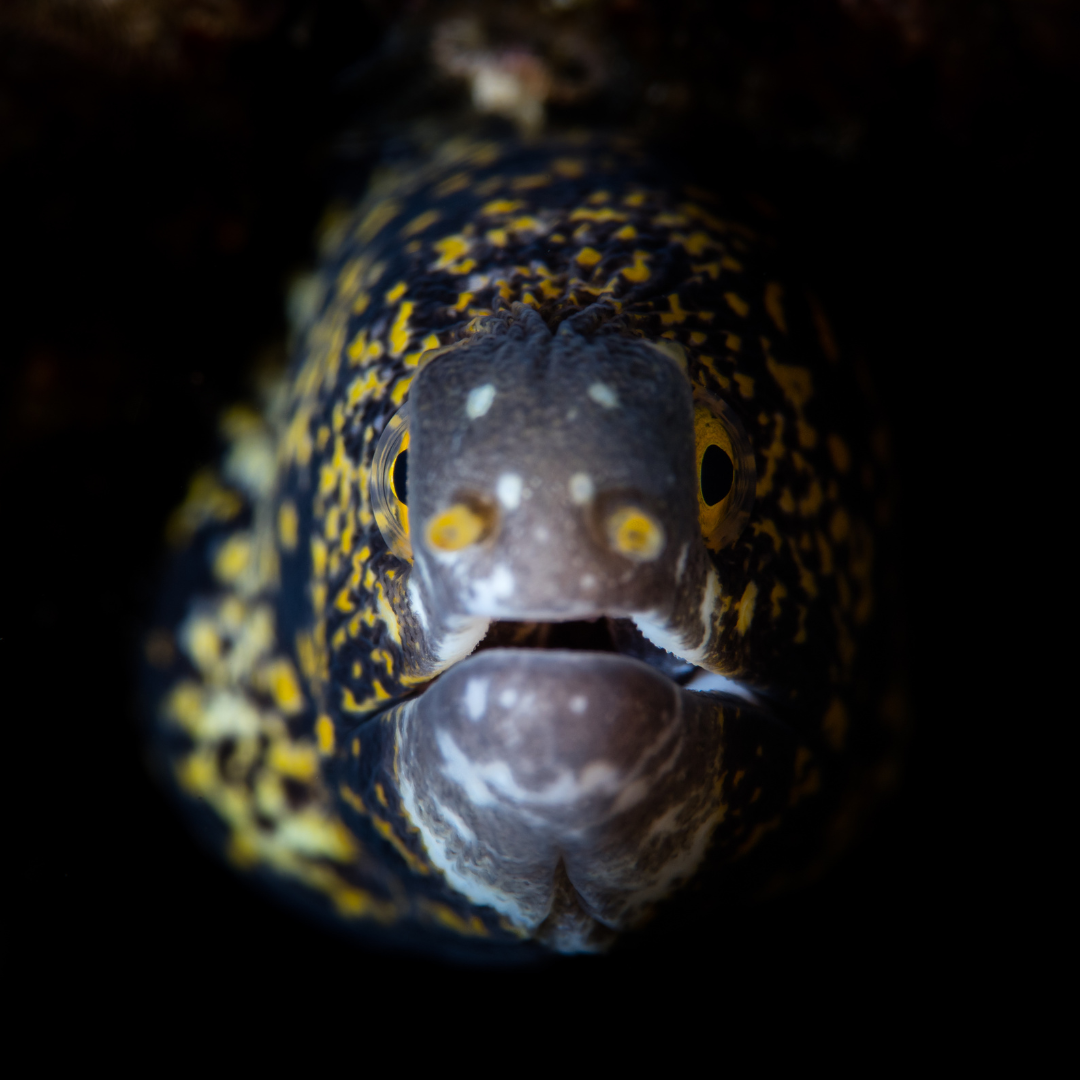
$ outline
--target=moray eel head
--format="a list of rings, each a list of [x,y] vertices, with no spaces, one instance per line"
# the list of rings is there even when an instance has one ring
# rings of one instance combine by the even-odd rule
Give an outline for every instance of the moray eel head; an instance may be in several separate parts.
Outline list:
[[[408,405],[408,464],[388,460],[384,468],[396,471],[398,495],[405,495],[414,565],[411,601],[433,640],[473,627],[472,637],[490,620],[524,623],[633,618],[657,644],[682,654],[703,647],[707,636],[709,565],[699,520],[698,474],[695,468],[694,402],[689,381],[675,358],[643,341],[616,333],[585,335],[567,321],[553,336],[537,313],[518,304],[514,311],[486,321],[497,324],[434,356],[417,375]],[[457,658],[446,650],[446,641],[430,640],[428,649],[445,660]]]

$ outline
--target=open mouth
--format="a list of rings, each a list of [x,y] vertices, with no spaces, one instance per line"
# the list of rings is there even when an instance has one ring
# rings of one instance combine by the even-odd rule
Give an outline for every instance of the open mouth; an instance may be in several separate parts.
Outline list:
[[[490,648],[567,650],[581,652],[614,653],[644,662],[680,685],[686,685],[701,669],[663,650],[648,640],[629,618],[616,619],[600,615],[597,619],[559,622],[532,622],[494,621],[473,654]]]
[[[756,704],[758,696],[740,682],[706,670],[660,648],[643,635],[632,619],[600,616],[594,619],[556,622],[538,621],[493,621],[487,633],[471,655],[492,649],[515,650],[560,650],[578,653],[614,654],[644,663],[680,687],[695,691],[719,691],[733,694]]]

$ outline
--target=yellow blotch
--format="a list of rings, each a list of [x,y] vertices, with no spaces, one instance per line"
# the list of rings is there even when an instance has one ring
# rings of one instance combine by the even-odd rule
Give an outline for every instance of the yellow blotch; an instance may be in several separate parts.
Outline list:
[[[787,332],[785,313],[782,306],[783,288],[779,282],[769,282],[765,289],[764,301],[767,312],[779,330],[783,333]]]
[[[591,267],[597,264],[602,258],[602,254],[594,248],[590,247],[585,247],[575,255],[576,261],[583,266],[587,267]]]
[[[362,701],[358,702],[350,690],[346,686],[342,691],[342,707],[346,712],[355,713],[367,712],[376,707],[381,703],[390,700],[391,695],[387,692],[378,680],[373,680],[372,687],[373,691],[372,695]]]
[[[737,353],[741,351],[741,337],[732,333],[728,333],[726,336],[725,345],[728,350]]]
[[[611,200],[611,193],[606,190],[598,190],[587,197],[586,202],[592,205],[601,205]]]
[[[825,715],[821,722],[821,728],[825,733],[825,737],[834,750],[843,750],[843,745],[848,736],[848,710],[839,698],[834,698],[829,704],[825,711]]]
[[[796,409],[801,411],[813,395],[812,373],[805,367],[781,364],[770,356],[767,356],[767,367],[784,394]]]
[[[214,573],[218,580],[224,584],[231,584],[237,581],[249,565],[252,552],[252,544],[248,533],[239,532],[229,536],[219,549],[214,560]]]
[[[800,577],[800,586],[810,599],[816,598],[818,591],[815,577],[811,571],[805,567],[800,557],[794,540],[789,537],[789,547]]]
[[[405,281],[401,281],[386,292],[385,297],[387,303],[396,303],[405,293],[407,289],[407,285]]]
[[[671,309],[667,312],[661,312],[660,317],[661,321],[664,325],[677,324],[684,322],[688,314],[681,306],[679,297],[677,293],[672,293],[667,298]]]
[[[544,187],[550,184],[552,179],[550,174],[543,173],[519,177],[515,178],[511,183],[511,189],[515,191],[529,190]]]
[[[695,231],[682,241],[683,246],[688,253],[693,257],[697,257],[703,254],[706,250],[716,247],[717,243],[707,233],[700,231]]]
[[[623,200],[623,204],[631,207],[638,208],[644,205],[647,198],[647,193],[643,192],[636,192],[626,196]]]
[[[542,227],[540,222],[535,218],[528,216],[523,216],[512,220],[509,224],[510,229],[517,232],[532,231],[539,231]]]
[[[433,209],[423,212],[403,227],[399,234],[402,239],[406,239],[424,231],[440,219],[441,215],[439,211]]]
[[[498,228],[489,230],[485,234],[488,241],[496,247],[503,247],[507,245],[508,241],[508,235],[505,229]]]
[[[498,199],[485,204],[481,209],[479,214],[487,216],[501,214],[509,214],[527,205],[519,200]]]
[[[339,787],[339,792],[344,801],[360,814],[367,813],[363,802],[359,795],[342,783]],[[354,754],[358,754],[359,746],[359,739],[354,739]]]
[[[850,519],[846,511],[842,508],[838,508],[833,515],[829,525],[829,531],[832,538],[835,542],[839,543],[843,541],[848,537],[850,530]]]
[[[797,751],[794,764],[795,780],[789,796],[789,805],[795,805],[803,798],[817,792],[820,787],[820,772],[812,763],[812,754],[806,747],[800,747]]]
[[[788,595],[788,591],[782,582],[777,581],[770,593],[771,609],[771,619],[774,621],[780,617],[782,608],[781,601]]]
[[[421,900],[421,907],[438,923],[459,934],[473,936],[487,936],[487,931],[479,917],[474,915],[467,921],[446,905],[435,901]]]
[[[321,538],[314,536],[311,540],[312,572],[314,577],[319,578],[324,577],[327,563],[327,547]]]
[[[272,769],[280,774],[302,781],[311,781],[318,773],[318,763],[314,748],[309,745],[282,741],[272,743],[268,756],[268,764]]]
[[[822,350],[827,359],[832,363],[836,363],[840,359],[835,337],[830,324],[824,312],[819,303],[813,295],[808,295],[809,305]]]
[[[822,505],[824,497],[820,483],[815,479],[811,483],[805,497],[800,500],[798,505],[799,513],[804,516],[811,516],[815,515]]]
[[[744,317],[748,314],[749,308],[748,304],[734,292],[729,292],[724,294],[724,298],[733,312],[740,317]]]
[[[367,329],[363,328],[357,335],[347,348],[346,353],[351,365],[357,365],[363,358],[367,343]]]
[[[778,501],[778,506],[784,513],[791,514],[795,513],[796,505],[793,495],[789,488],[785,487],[780,494]]]
[[[461,235],[450,235],[433,244],[433,248],[440,256],[432,269],[437,270],[444,269],[467,253],[469,249],[469,241]]]
[[[410,387],[412,380],[412,375],[398,380],[391,394],[391,399],[395,405],[400,407]],[[413,361],[413,365],[418,359],[418,353]],[[405,361],[408,362],[408,356]]]
[[[780,534],[774,522],[770,519],[765,519],[760,522],[753,522],[752,527],[756,536],[764,533],[772,539],[775,551],[779,552],[782,545]]]
[[[577,179],[584,175],[586,168],[585,161],[575,158],[557,158],[552,163],[552,168],[555,174],[567,179]]]
[[[257,835],[248,829],[242,829],[231,834],[226,849],[226,859],[234,866],[242,870],[249,869],[257,863],[259,858],[259,847]]]
[[[645,263],[651,257],[648,252],[636,249],[633,255],[634,263],[629,267],[623,268],[620,272],[629,282],[640,283],[647,281],[651,274]]]
[[[575,209],[571,214],[569,220],[574,221],[580,220],[599,223],[611,221],[626,221],[626,215],[610,208],[605,207],[598,210],[592,210],[584,208]]]
[[[750,581],[747,585],[742,596],[735,606],[738,612],[736,624],[736,629],[740,636],[744,636],[750,627],[754,613],[758,588],[754,581]]]
[[[434,189],[433,194],[435,198],[444,198],[468,187],[471,178],[468,172],[457,172],[439,183]]]
[[[735,272],[742,272],[744,268],[742,263],[734,257],[725,255],[720,261],[721,268]]]
[[[615,239],[627,241],[637,238],[637,231],[633,225],[627,224],[617,231],[614,235]]]
[[[304,699],[295,670],[289,660],[283,657],[279,657],[260,668],[256,682],[259,687],[268,690],[278,708],[287,715],[296,715],[304,709]]]
[[[734,373],[734,378],[741,394],[745,399],[752,399],[754,392],[754,379],[750,376],[739,373]]]
[[[698,331],[693,331],[690,335],[690,344],[696,346],[702,345],[707,341],[707,336],[705,333]]]
[[[396,217],[402,208],[402,204],[393,200],[386,200],[379,203],[369,211],[357,228],[357,238],[364,244],[368,243],[391,221]]]
[[[719,372],[715,365],[715,359],[711,356],[703,354],[698,357],[700,361],[712,375],[722,389],[730,389],[731,381],[727,376]]]
[[[396,357],[401,355],[407,347],[409,339],[408,324],[415,306],[412,301],[405,301],[401,306],[397,317],[391,329],[389,337],[391,347],[390,355]]]
[[[820,569],[823,574],[830,575],[833,573],[833,565],[832,550],[823,534],[819,530],[815,535],[818,547],[820,563]]]
[[[393,641],[400,646],[401,642],[400,628],[397,617],[385,595],[381,583],[376,586],[376,600],[379,618],[384,622]],[[379,689],[378,684],[374,684]]]
[[[834,433],[827,436],[826,443],[832,462],[839,473],[845,474],[849,471],[851,464],[851,454],[844,440],[838,435]]]

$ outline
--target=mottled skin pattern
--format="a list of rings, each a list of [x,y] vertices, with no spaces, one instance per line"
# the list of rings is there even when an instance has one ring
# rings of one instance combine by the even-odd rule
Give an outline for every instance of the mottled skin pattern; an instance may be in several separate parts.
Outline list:
[[[221,473],[200,473],[171,527],[179,555],[148,647],[159,759],[203,830],[231,862],[306,906],[398,942],[452,953],[458,940],[491,957],[527,934],[505,916],[458,895],[433,863],[401,800],[391,706],[429,680],[398,598],[407,564],[388,552],[373,517],[369,473],[378,434],[406,398],[423,352],[461,340],[516,302],[537,310],[550,328],[597,302],[607,302],[611,332],[683,345],[691,384],[706,388],[735,409],[754,447],[758,482],[751,520],[735,542],[711,554],[721,585],[711,666],[751,687],[773,719],[738,697],[704,694],[733,733],[715,783],[724,810],[706,863],[752,867],[745,877],[759,890],[800,879],[839,849],[893,773],[894,728],[875,672],[878,574],[874,523],[884,504],[850,375],[814,299],[772,277],[770,244],[726,216],[709,194],[669,185],[632,146],[592,141],[503,145],[462,140],[444,145],[420,168],[382,177],[359,208],[330,224],[291,375],[265,419],[238,409],[224,419],[229,448]],[[651,649],[638,634],[625,653]]]

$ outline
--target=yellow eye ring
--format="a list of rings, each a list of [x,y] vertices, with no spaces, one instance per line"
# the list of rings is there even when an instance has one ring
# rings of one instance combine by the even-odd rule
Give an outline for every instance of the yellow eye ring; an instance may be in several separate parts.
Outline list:
[[[715,551],[734,542],[745,528],[753,507],[756,485],[756,468],[753,449],[741,421],[728,404],[699,387],[694,392],[695,450],[700,526],[708,548]]]
[[[408,450],[410,441],[409,430],[409,404],[405,403],[388,421],[377,443],[372,464],[370,487],[372,508],[376,523],[390,551],[401,558],[412,561],[408,505],[399,495],[395,485],[395,477],[400,482],[404,473],[404,462],[399,460]]]

